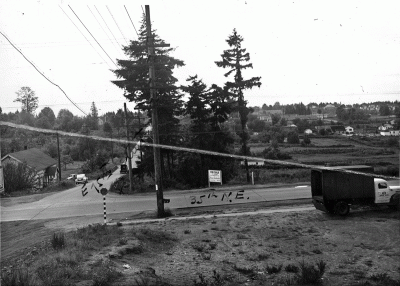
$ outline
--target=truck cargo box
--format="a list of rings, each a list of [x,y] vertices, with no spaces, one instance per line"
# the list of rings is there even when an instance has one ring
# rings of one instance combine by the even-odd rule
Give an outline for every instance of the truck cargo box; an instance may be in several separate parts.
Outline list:
[[[311,172],[311,188],[313,197],[322,197],[324,201],[338,200],[343,199],[357,200],[359,199],[366,200],[375,198],[374,183],[374,178],[360,174],[347,173],[339,170],[348,170],[367,173],[373,173],[373,168],[368,166],[342,166],[326,169],[313,169]]]

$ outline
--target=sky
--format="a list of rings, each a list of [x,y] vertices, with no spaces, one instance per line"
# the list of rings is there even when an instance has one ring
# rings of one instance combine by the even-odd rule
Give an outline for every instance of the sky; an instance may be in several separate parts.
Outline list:
[[[100,115],[110,111],[117,111],[126,101],[121,90],[112,83],[116,78],[112,70],[116,68],[116,59],[128,59],[121,50],[129,41],[138,39],[134,28],[138,30],[145,5],[150,5],[152,27],[157,30],[157,34],[175,49],[170,55],[185,62],[185,66],[174,70],[179,84],[185,85],[188,77],[196,74],[209,86],[214,83],[222,86],[229,78],[224,77],[225,70],[216,66],[215,61],[219,61],[224,50],[229,48],[226,40],[235,28],[244,39],[242,46],[249,52],[253,69],[247,69],[243,74],[245,78],[261,76],[262,87],[246,90],[244,94],[249,106],[274,105],[275,101],[281,104],[335,102],[346,104],[380,101],[394,101],[400,99],[400,18],[398,14],[400,3],[396,1],[285,1],[239,0],[197,1],[151,0],[142,3],[138,1],[62,1],[58,0],[36,1],[26,1],[0,0],[0,31],[50,80],[62,88],[67,95],[40,75],[31,64],[0,34],[0,106],[5,113],[14,112],[22,107],[15,100],[17,91],[25,85],[34,90],[39,100],[37,114],[45,107],[51,107],[57,116],[59,109],[66,108],[76,115],[82,116],[90,111],[91,102],[95,102]],[[133,109],[136,104],[127,102],[128,109]],[[79,20],[81,20],[96,40],[95,41]],[[75,107],[67,96],[80,108]]]

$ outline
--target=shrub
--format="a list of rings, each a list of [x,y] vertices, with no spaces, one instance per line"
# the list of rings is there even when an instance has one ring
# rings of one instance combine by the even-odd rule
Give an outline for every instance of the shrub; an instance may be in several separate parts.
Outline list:
[[[282,264],[280,264],[276,266],[274,265],[269,266],[269,265],[266,266],[266,270],[268,274],[273,274],[278,273],[280,272],[282,268]]]
[[[292,131],[288,133],[287,138],[287,142],[291,144],[298,144],[300,143],[298,133],[294,131]]]
[[[287,272],[298,273],[299,269],[296,265],[292,264],[289,264],[285,266],[285,271]]]
[[[315,265],[308,264],[303,261],[300,265],[300,272],[301,273],[297,274],[297,279],[298,283],[303,284],[316,284],[321,282],[321,279],[325,271],[326,263],[321,260],[317,263],[317,267],[313,266]]]
[[[6,194],[10,194],[14,192],[20,191],[29,190],[33,189],[37,184],[36,173],[33,169],[29,168],[25,163],[21,164],[7,163],[4,165],[3,172],[5,192]]]
[[[63,249],[65,246],[65,237],[64,233],[58,233],[60,234],[54,233],[52,238],[51,242],[53,249],[58,250]]]

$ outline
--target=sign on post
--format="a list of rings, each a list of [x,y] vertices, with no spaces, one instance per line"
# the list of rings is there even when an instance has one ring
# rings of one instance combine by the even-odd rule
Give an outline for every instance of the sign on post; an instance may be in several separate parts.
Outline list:
[[[220,183],[222,186],[222,171],[220,170],[208,170],[208,179],[209,186],[210,188],[211,182],[216,183]]]

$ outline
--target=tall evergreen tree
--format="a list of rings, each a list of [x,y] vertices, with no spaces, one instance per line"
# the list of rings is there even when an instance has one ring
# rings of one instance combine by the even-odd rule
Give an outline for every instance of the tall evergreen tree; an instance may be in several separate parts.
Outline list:
[[[91,129],[96,130],[98,130],[98,110],[94,102],[93,101],[90,109],[91,111],[89,116],[88,121],[89,124]]]
[[[150,97],[149,78],[149,60],[147,43],[146,22],[144,14],[139,32],[139,36],[138,40],[132,40],[129,46],[124,47],[125,54],[131,58],[128,60],[117,60],[118,64],[120,68],[113,71],[119,80],[111,81],[124,91],[124,96],[130,101],[135,102],[140,109],[148,111],[148,116],[151,117],[152,101]],[[175,116],[182,114],[182,103],[181,96],[178,92],[176,84],[178,80],[173,75],[173,69],[184,65],[183,61],[174,58],[169,54],[175,49],[171,48],[156,47],[154,59],[155,71],[156,78],[154,84],[157,94],[157,103],[159,122],[161,123],[159,129],[160,134],[166,134],[172,131],[179,122]],[[154,45],[165,44],[165,42],[153,31],[154,37]],[[167,143],[167,136],[160,136],[160,143]]]
[[[178,80],[173,75],[174,68],[183,66],[184,62],[173,57],[169,54],[174,50],[173,48],[157,47],[154,48],[154,58],[150,59],[148,54],[146,24],[146,18],[143,14],[138,40],[132,40],[129,45],[124,47],[124,52],[131,59],[127,60],[117,60],[119,68],[113,71],[119,80],[111,81],[119,87],[124,90],[124,95],[129,101],[134,102],[142,110],[146,111],[151,119],[152,104],[153,104],[150,93],[149,76],[149,62],[153,59],[155,70],[155,79],[153,83],[156,89],[157,99],[154,103],[157,106],[159,125],[160,144],[174,145],[181,139],[177,134],[179,130],[179,120],[177,116],[181,115],[183,102],[181,98],[182,96],[178,91],[176,84]],[[151,35],[154,35],[153,42],[155,46],[166,43],[153,30]],[[162,150],[161,155],[168,155],[168,163],[172,162],[170,150]]]
[[[225,50],[222,55],[222,61],[217,61],[215,62],[218,67],[227,68],[230,70],[225,74],[225,78],[234,73],[234,81],[229,81],[225,83],[226,87],[232,94],[237,103],[237,110],[239,113],[242,130],[240,135],[242,143],[242,154],[246,156],[248,153],[247,143],[249,136],[246,129],[247,117],[251,110],[251,109],[247,107],[247,102],[244,98],[243,90],[247,89],[251,89],[256,86],[261,87],[260,77],[255,77],[245,80],[242,74],[243,70],[249,68],[253,68],[252,63],[249,63],[250,59],[250,55],[242,45],[243,38],[237,33],[235,28],[232,35],[230,35],[226,41],[231,49]],[[250,176],[247,161],[245,161],[247,176],[247,181],[250,182]]]

